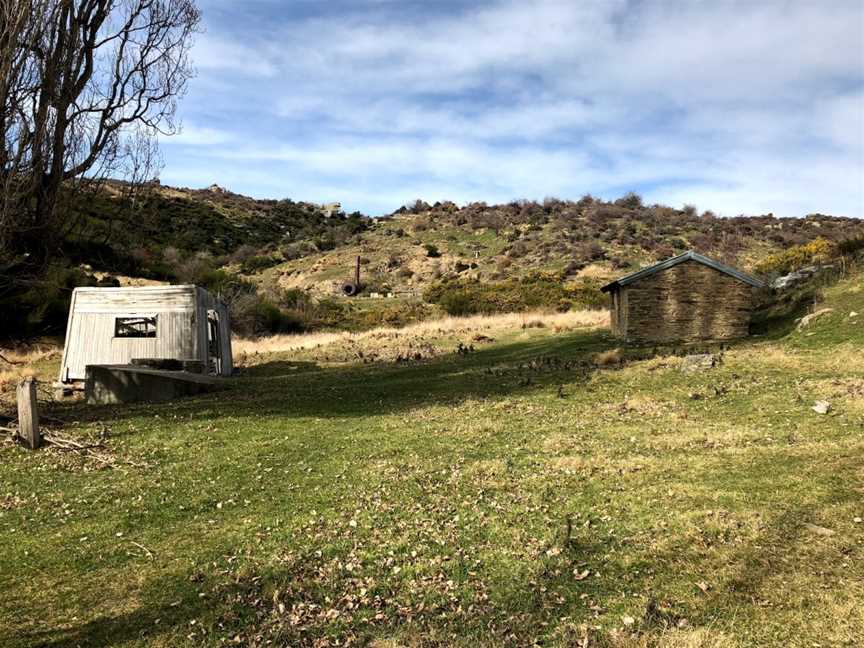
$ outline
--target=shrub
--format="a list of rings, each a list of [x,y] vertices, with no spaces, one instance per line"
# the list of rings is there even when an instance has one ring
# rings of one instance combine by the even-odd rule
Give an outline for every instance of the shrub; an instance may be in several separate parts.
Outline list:
[[[616,365],[622,363],[622,357],[621,350],[618,348],[595,353],[592,357],[592,362],[599,367]]]
[[[247,244],[242,245],[230,255],[229,259],[231,263],[242,265],[249,259],[257,255],[257,249]]]
[[[52,265],[47,268],[41,278],[31,286],[19,291],[10,291],[0,297],[0,308],[3,312],[0,322],[0,338],[24,338],[35,335],[64,330],[67,320],[72,291],[77,287],[98,285],[96,278],[79,268],[70,268],[63,265]]]
[[[630,209],[639,209],[644,205],[640,194],[630,191],[613,203],[617,206],[624,207]]]
[[[279,306],[283,308],[298,311],[308,311],[314,306],[314,302],[311,296],[306,292],[299,288],[290,288],[282,290],[278,297]]]
[[[508,252],[507,253],[509,257],[514,258],[518,258],[523,257],[529,252],[529,247],[525,240],[518,240],[512,244]]]
[[[806,244],[794,246],[784,251],[772,254],[767,257],[756,266],[756,272],[763,274],[779,274],[791,272],[806,265],[824,261],[830,257],[834,247],[830,241],[820,237]]]
[[[281,247],[280,251],[284,259],[288,261],[299,259],[314,253],[318,251],[312,243],[307,241],[301,241],[287,244]]]
[[[858,237],[842,240],[837,245],[837,252],[844,256],[852,256],[864,249],[864,235]]]
[[[253,274],[261,270],[275,266],[282,262],[282,259],[269,255],[257,255],[246,258],[241,265],[241,272],[245,274]]]
[[[536,308],[562,309],[566,310],[574,306],[584,308],[604,307],[608,300],[593,283],[581,282],[565,286],[560,275],[540,273],[527,277],[480,283],[469,283],[458,280],[440,282],[430,287],[424,294],[425,301],[438,305],[451,315],[461,315],[477,313],[499,313],[530,310]]]
[[[255,308],[255,319],[253,332],[256,334],[269,333],[294,333],[301,332],[305,329],[303,323],[299,316],[295,313],[284,311],[274,304],[265,298],[259,296]]]
[[[440,298],[437,303],[448,315],[455,316],[462,316],[472,314],[478,312],[478,305],[467,290],[452,290],[444,293]]]
[[[622,270],[628,268],[630,264],[627,261],[620,257],[613,257],[608,261],[610,261],[611,267],[615,270]]]
[[[672,246],[666,243],[660,243],[654,250],[654,256],[659,260],[667,259],[675,255],[675,251]]]
[[[430,258],[437,258],[441,256],[440,252],[436,245],[427,243],[428,244],[424,244],[424,248],[426,251],[426,256]]]
[[[411,205],[407,206],[407,211],[408,211],[414,214],[418,214],[430,211],[433,208],[429,204],[421,199],[416,199]]]
[[[565,267],[563,271],[563,276],[571,276],[575,275],[584,268],[586,267],[586,263],[582,261],[571,260]]]

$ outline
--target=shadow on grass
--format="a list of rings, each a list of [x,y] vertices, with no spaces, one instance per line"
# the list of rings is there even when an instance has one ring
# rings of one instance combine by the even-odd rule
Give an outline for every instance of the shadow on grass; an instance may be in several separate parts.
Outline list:
[[[382,363],[339,366],[320,366],[313,363],[279,359],[253,366],[229,382],[226,389],[212,394],[164,403],[139,403],[120,406],[87,406],[80,403],[56,406],[50,413],[60,419],[84,424],[97,421],[107,422],[154,415],[202,418],[267,416],[333,418],[390,414],[430,405],[454,405],[469,399],[498,398],[562,382],[585,382],[595,369],[589,359],[593,353],[612,349],[619,343],[604,330],[593,330],[538,340],[494,346],[465,355],[452,354],[410,363]]]

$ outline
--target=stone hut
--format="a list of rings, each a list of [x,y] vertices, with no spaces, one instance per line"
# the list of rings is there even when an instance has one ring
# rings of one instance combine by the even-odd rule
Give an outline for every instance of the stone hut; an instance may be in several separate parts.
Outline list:
[[[689,251],[618,279],[600,288],[611,295],[611,321],[613,334],[628,341],[639,343],[658,343],[707,340],[724,340],[744,337],[748,335],[755,294],[765,284],[751,276],[694,252]]]

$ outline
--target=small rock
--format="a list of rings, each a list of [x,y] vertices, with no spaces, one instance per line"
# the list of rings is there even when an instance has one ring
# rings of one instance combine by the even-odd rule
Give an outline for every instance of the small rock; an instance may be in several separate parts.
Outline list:
[[[622,619],[623,623],[627,626],[632,626],[635,622],[635,618],[634,618],[630,616],[623,616]]]
[[[864,522],[864,518],[863,520],[861,517],[856,517],[853,519],[854,523],[859,524],[863,522]]]
[[[821,401],[816,401],[811,409],[815,412],[823,415],[828,414],[831,409],[831,405],[829,402],[820,400]]]
[[[828,537],[835,535],[835,531],[830,529],[809,523],[805,523],[805,528],[817,535]]]
[[[709,353],[707,354],[696,354],[685,356],[682,360],[680,368],[681,372],[689,373],[711,369],[719,364],[719,359],[717,355]]]
[[[825,315],[833,312],[835,310],[832,308],[822,308],[801,318],[797,328],[800,330],[804,328],[817,319]]]
[[[854,311],[851,311],[849,314],[849,318],[854,318],[858,316],[858,313]]]

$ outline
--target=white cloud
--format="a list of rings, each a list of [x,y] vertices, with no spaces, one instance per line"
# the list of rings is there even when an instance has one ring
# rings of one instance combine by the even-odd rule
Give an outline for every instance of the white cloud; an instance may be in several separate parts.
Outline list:
[[[830,8],[806,1],[718,2],[714,3],[511,1],[454,12],[399,12],[388,2],[349,12],[281,19],[278,11],[241,33],[235,18],[215,22],[193,52],[201,73],[188,122],[197,125],[178,140],[210,152],[195,161],[229,173],[242,164],[243,191],[283,186],[299,200],[319,191],[351,208],[392,209],[411,197],[500,200],[553,194],[566,197],[643,187],[649,199],[691,202],[731,214],[750,211],[796,215],[818,210],[864,216],[864,8],[858,1],[833,1]],[[282,6],[255,3],[243,11]],[[208,120],[216,115],[220,131]]]
[[[203,71],[231,72],[254,77],[269,77],[274,75],[278,72],[278,68],[271,60],[266,47],[253,43],[244,43],[225,37],[219,37],[205,34],[199,37],[193,46],[192,54],[196,67]]]
[[[189,146],[212,146],[221,145],[236,141],[236,136],[229,131],[206,127],[197,126],[193,124],[185,123],[181,126],[179,133],[164,140],[167,144],[177,144]]]

